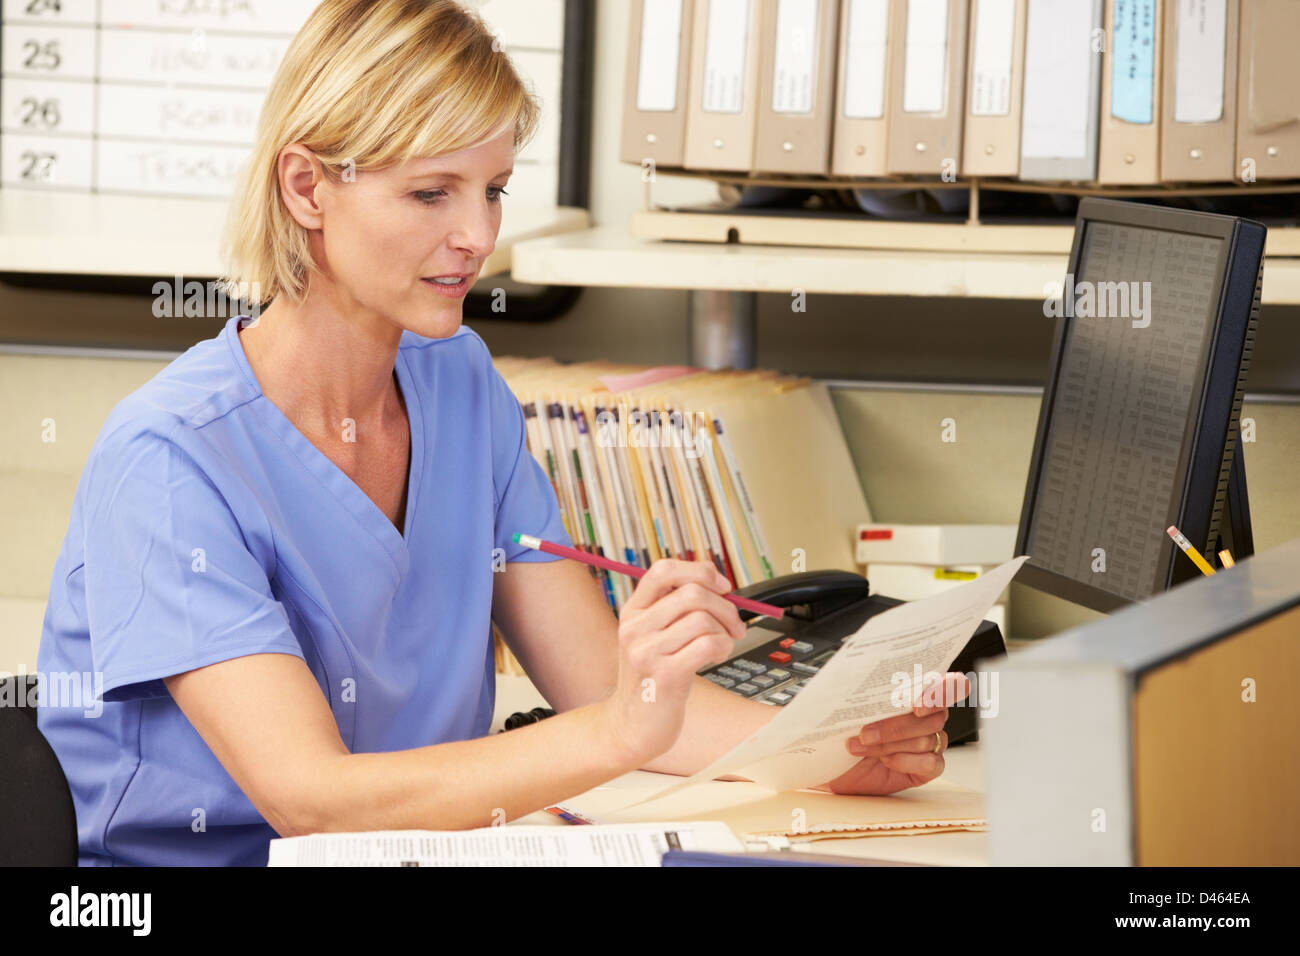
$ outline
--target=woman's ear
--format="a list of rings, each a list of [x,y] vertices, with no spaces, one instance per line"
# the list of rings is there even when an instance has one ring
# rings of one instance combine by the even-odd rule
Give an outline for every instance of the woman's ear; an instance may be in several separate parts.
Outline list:
[[[299,142],[283,147],[277,159],[277,170],[283,201],[291,216],[305,229],[320,229],[323,218],[323,209],[316,189],[327,182],[324,169],[317,156]]]

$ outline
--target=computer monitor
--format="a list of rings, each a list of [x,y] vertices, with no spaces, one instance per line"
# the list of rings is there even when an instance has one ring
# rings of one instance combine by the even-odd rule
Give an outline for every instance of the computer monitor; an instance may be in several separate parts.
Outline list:
[[[1081,201],[1062,297],[1048,302],[1044,311],[1058,316],[1050,368],[1043,396],[1018,533],[1017,553],[1030,555],[1017,579],[1035,588],[1103,612],[1151,597],[1200,572],[1165,532],[1175,525],[1212,564],[1223,546],[1240,558],[1253,552],[1239,432],[1242,396],[1258,318],[1266,228],[1240,218],[1087,197]]]

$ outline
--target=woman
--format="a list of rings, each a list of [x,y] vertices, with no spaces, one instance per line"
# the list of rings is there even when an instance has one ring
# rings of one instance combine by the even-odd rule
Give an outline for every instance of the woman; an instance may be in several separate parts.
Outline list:
[[[55,568],[40,654],[42,672],[102,673],[103,713],[42,708],[39,723],[61,760],[74,794],[83,864],[265,864],[270,838],[330,830],[467,828],[518,817],[639,767],[690,774],[771,720],[775,711],[695,678],[696,669],[725,659],[743,629],[722,578],[706,563],[657,561],[616,621],[587,567],[514,545],[515,531],[568,542],[549,483],[526,449],[521,411],[477,334],[461,325],[462,300],[494,245],[515,150],[533,134],[539,109],[479,19],[449,0],[325,0],[292,43],[266,97],[255,147],[231,208],[228,282],[256,284],[269,306],[255,323],[231,318],[219,336],[196,345],[114,409],[96,440],[77,491],[67,537]],[[941,773],[945,708],[961,690],[951,683],[946,700],[875,725],[884,743],[845,742],[864,759],[832,789],[884,793],[925,782]],[[558,716],[507,734],[488,736],[495,691],[490,617]],[[504,549],[506,571],[493,574],[494,550]],[[654,680],[654,702],[643,701],[644,680]]]

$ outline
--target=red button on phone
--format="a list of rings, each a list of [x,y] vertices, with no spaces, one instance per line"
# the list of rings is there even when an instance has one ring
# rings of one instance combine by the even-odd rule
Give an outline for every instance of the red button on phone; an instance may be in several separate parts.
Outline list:
[[[784,649],[789,649],[795,642],[795,638],[787,638],[783,639],[779,642],[779,646]]]
[[[777,663],[785,664],[790,663],[792,659],[791,655],[782,651],[774,651],[769,654],[769,659]]]

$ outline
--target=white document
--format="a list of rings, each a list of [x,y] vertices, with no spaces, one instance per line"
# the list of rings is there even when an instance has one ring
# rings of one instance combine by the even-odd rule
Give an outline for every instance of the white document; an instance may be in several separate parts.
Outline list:
[[[1094,34],[1094,3],[1077,0],[1031,0],[1028,7],[1024,93],[1022,112],[1022,156],[1032,158],[1084,158],[1089,152],[1089,108],[1091,101],[1092,65],[1100,47],[1094,45],[1105,38]]]
[[[664,851],[676,849],[716,852],[743,852],[745,847],[723,822],[708,822],[565,826],[496,826],[463,831],[386,831],[320,834],[271,840],[268,866],[458,866],[660,866]]]
[[[860,760],[848,752],[844,744],[866,724],[910,712],[927,675],[944,674],[1028,556],[1021,556],[955,589],[872,616],[779,713],[753,736],[695,775],[641,797],[633,806],[727,774],[737,774],[778,792],[820,785],[845,773]]]
[[[948,33],[949,29],[947,0],[908,0],[907,7],[904,49],[903,110],[908,113],[939,113],[944,112],[948,80],[947,69]]]
[[[1227,0],[1178,0],[1174,120],[1180,123],[1212,123],[1220,121],[1223,117],[1226,45]]]

